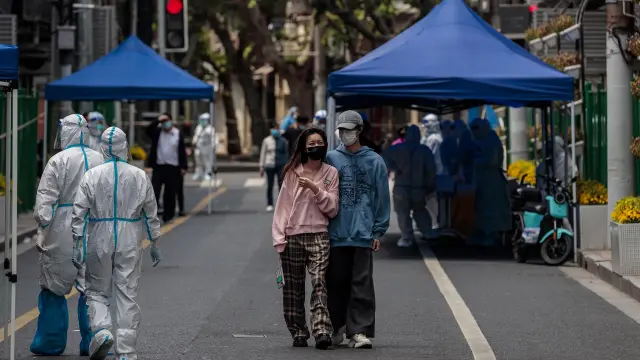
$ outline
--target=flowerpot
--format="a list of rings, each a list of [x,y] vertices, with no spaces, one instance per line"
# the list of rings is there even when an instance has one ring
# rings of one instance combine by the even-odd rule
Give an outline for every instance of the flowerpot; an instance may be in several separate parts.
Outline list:
[[[544,45],[541,39],[539,38],[537,39],[535,39],[529,42],[529,48],[534,52],[539,52],[543,50]]]
[[[609,219],[608,218],[608,205],[580,205],[580,250],[609,250],[609,245],[607,241],[607,235]]]
[[[575,41],[579,39],[580,37],[580,24],[576,24],[560,32],[560,36],[561,36],[563,40],[570,41]]]
[[[610,222],[611,246],[611,254],[612,268],[613,272],[622,276],[632,275],[640,275],[640,224],[621,224]]]
[[[580,77],[580,75],[581,65],[579,64],[575,65],[573,65],[565,67],[563,70],[566,74],[574,78],[575,79],[579,79]]]
[[[547,48],[556,48],[558,44],[558,34],[556,33],[552,33],[542,38],[542,40]]]
[[[145,164],[144,160],[132,160],[131,159],[130,164],[144,170],[144,166]]]

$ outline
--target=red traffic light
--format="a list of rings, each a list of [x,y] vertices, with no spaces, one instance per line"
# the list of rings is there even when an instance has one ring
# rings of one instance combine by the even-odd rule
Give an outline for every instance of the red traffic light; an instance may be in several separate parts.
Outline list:
[[[181,0],[168,0],[167,3],[166,9],[168,13],[172,15],[176,15],[183,11],[183,1]]]
[[[529,12],[533,13],[534,12],[538,10],[538,5],[536,4],[534,4],[529,6]]]

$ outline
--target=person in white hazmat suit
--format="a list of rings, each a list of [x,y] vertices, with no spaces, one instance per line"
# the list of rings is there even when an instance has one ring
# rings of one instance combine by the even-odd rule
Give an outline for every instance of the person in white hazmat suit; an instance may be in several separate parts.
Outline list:
[[[439,118],[434,114],[427,114],[423,120],[423,125],[425,129],[425,133],[420,143],[430,148],[434,156],[436,169],[436,176],[443,175],[445,174],[442,162],[442,158],[440,152],[440,147],[443,141],[442,133],[441,132]],[[439,204],[437,194],[437,192],[432,192],[427,198],[427,208],[433,220],[433,228],[436,229],[439,227],[438,221],[439,217]]]
[[[196,127],[192,142],[195,149],[194,153],[195,161],[195,173],[192,178],[195,180],[201,180],[204,173],[204,180],[208,181],[211,179],[213,166],[215,147],[216,149],[216,138],[215,130],[211,123],[210,114],[208,113],[204,113],[199,116],[199,123]]]
[[[136,301],[142,263],[143,241],[145,237],[151,241],[151,255],[154,267],[160,262],[162,256],[156,244],[160,234],[160,222],[157,216],[157,206],[151,181],[143,170],[127,163],[129,152],[129,146],[124,132],[116,127],[109,127],[101,136],[102,149],[106,162],[90,170],[82,179],[73,206],[72,230],[74,243],[73,263],[77,268],[86,262],[86,290],[90,324],[94,335],[90,345],[90,360],[100,360],[106,357],[113,343],[111,312],[108,297],[115,300],[117,309],[116,354],[118,360],[137,360],[136,347],[140,318],[140,308]]]
[[[105,129],[106,123],[104,116],[99,112],[93,111],[87,114],[87,118],[89,130],[91,136],[91,140],[88,145],[94,150],[101,153],[100,137]]]
[[[73,201],[83,175],[90,169],[103,163],[103,155],[88,148],[89,132],[86,121],[80,114],[72,114],[59,121],[58,131],[53,148],[62,150],[49,160],[44,170],[37,190],[34,217],[38,224],[36,247],[39,252],[39,262],[41,273],[39,279],[41,290],[38,299],[39,316],[37,330],[30,347],[31,352],[38,355],[53,356],[61,355],[65,349],[67,341],[67,332],[69,323],[67,303],[65,295],[71,293],[74,283],[80,294],[78,301],[78,319],[81,336],[80,355],[88,355],[90,341],[92,336],[89,325],[85,293],[84,268],[76,269],[70,261],[73,249],[72,235],[70,227]]]

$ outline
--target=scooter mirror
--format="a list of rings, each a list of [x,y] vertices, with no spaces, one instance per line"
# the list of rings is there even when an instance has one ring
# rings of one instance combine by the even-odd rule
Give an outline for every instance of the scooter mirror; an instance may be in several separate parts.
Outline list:
[[[572,178],[571,181],[572,184],[577,182],[578,178],[577,176],[576,176]]]
[[[521,177],[520,181],[520,185],[523,185],[524,183],[524,181],[527,175],[525,174]]]

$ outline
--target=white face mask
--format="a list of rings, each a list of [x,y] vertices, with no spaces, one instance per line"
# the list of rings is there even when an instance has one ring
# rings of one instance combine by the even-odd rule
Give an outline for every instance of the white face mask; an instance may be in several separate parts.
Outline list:
[[[340,138],[344,145],[346,146],[350,146],[356,143],[356,142],[358,138],[358,131],[356,130],[340,130]]]

